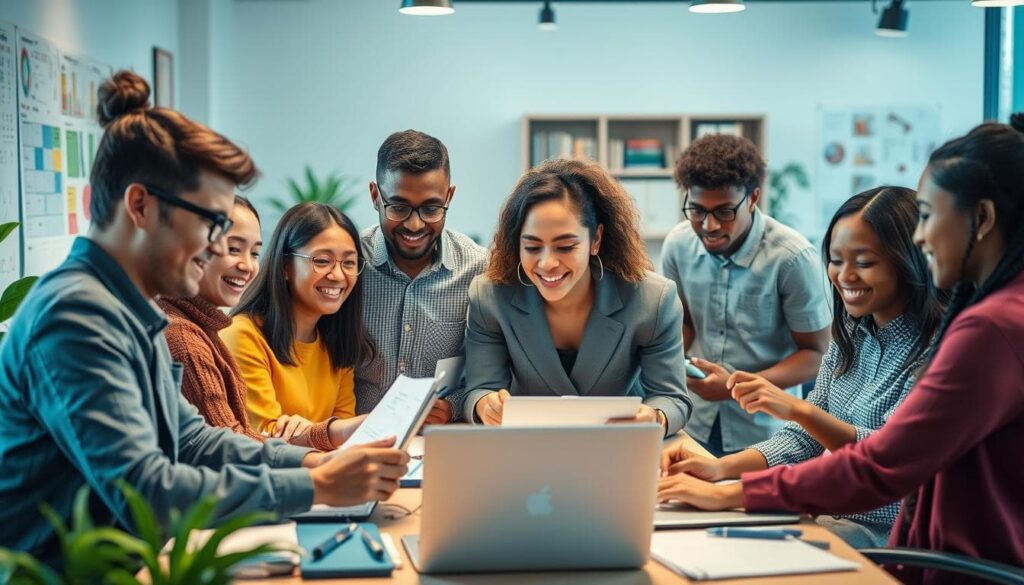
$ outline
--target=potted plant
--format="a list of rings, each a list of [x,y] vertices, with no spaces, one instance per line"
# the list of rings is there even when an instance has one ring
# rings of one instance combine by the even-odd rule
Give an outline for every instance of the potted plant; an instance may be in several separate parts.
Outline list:
[[[241,515],[220,524],[204,543],[198,543],[192,534],[207,527],[211,521],[219,499],[215,496],[206,496],[182,514],[174,514],[165,534],[151,507],[140,494],[124,481],[117,484],[124,495],[137,536],[114,527],[94,525],[88,511],[89,488],[85,485],[76,493],[70,527],[45,503],[40,505],[41,511],[54,527],[61,545],[63,568],[58,571],[43,564],[28,554],[0,548],[0,582],[22,585],[132,585],[145,583],[151,585],[221,585],[233,582],[232,569],[242,562],[259,556],[290,549],[268,544],[228,554],[218,554],[218,547],[225,537],[241,528],[276,520],[276,515],[269,512],[256,512]],[[166,536],[174,537],[174,543],[164,556]]]
[[[791,162],[785,165],[782,169],[770,171],[769,178],[770,198],[768,204],[768,214],[777,220],[785,224],[792,225],[794,218],[786,211],[790,189],[794,185],[801,189],[809,189],[809,181],[805,170],[800,163]]]
[[[301,185],[293,179],[288,178],[289,198],[272,198],[269,203],[282,213],[294,205],[309,202],[318,202],[334,206],[344,213],[357,201],[358,197],[354,192],[356,186],[357,178],[334,172],[330,173],[322,180],[316,176],[311,166],[306,165],[304,173],[305,184]]]

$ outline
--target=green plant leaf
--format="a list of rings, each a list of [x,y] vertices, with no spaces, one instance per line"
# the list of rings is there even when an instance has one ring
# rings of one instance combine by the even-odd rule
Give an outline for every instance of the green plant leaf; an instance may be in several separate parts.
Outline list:
[[[311,165],[306,165],[305,170],[305,175],[307,182],[308,190],[308,194],[311,200],[315,201],[320,200],[318,196],[320,192],[319,185]]]
[[[217,557],[217,550],[224,538],[240,529],[260,523],[272,522],[278,519],[277,515],[269,512],[254,512],[237,516],[226,521],[216,528],[205,543],[194,554],[193,562],[187,573],[182,576],[183,582],[193,582],[197,580],[202,571],[207,569]],[[250,553],[239,560],[241,560],[263,553]]]
[[[19,222],[9,222],[0,224],[0,242],[2,242],[19,226]]]
[[[76,492],[73,503],[72,516],[72,532],[79,533],[85,532],[94,528],[90,514],[89,507],[89,502],[90,490],[88,485],[83,485]]]
[[[26,276],[16,281],[8,286],[0,297],[0,321],[5,321],[15,314],[16,310],[27,295],[39,277],[36,276]]]
[[[10,583],[40,585],[61,585],[61,578],[54,570],[38,561],[29,554],[22,552],[17,552],[6,549],[0,547],[0,583],[6,584]]]
[[[124,495],[130,511],[136,532],[153,550],[158,551],[162,548],[163,536],[159,523],[152,508],[139,492],[126,482],[119,479],[116,484]]]
[[[68,536],[68,532],[63,519],[47,502],[40,502],[38,507],[41,514],[51,525],[54,529],[57,536],[63,548],[66,544]]]
[[[294,201],[300,203],[304,201],[304,191],[293,179],[289,178],[286,181]]]
[[[216,496],[211,495],[203,498],[189,509],[179,521],[175,522],[172,531],[175,541],[168,559],[168,574],[171,583],[178,582],[175,577],[186,573],[191,562],[191,556],[188,551],[189,545],[189,536],[193,530],[200,530],[208,525],[213,516],[217,501]]]

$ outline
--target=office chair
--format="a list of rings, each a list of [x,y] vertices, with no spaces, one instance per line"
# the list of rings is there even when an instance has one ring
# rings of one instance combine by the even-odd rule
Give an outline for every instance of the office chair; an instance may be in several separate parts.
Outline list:
[[[856,551],[878,565],[890,565],[899,564],[905,566],[946,571],[961,575],[987,580],[991,582],[1007,585],[1024,585],[1024,569],[1006,564],[952,553],[912,548],[869,548]]]

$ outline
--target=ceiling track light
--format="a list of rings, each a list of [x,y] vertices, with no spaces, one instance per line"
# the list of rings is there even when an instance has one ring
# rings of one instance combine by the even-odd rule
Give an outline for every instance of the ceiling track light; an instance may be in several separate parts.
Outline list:
[[[553,31],[557,29],[554,11],[552,8],[549,0],[545,0],[543,6],[540,11],[538,28],[543,31]]]
[[[889,6],[884,9],[881,16],[876,29],[876,34],[880,36],[889,37],[906,37],[908,33],[909,12],[904,6],[904,0],[891,0]]]
[[[691,0],[689,10],[691,12],[697,13],[714,14],[739,12],[745,10],[745,5],[743,0]]]
[[[399,12],[406,15],[429,16],[435,16],[448,15],[454,13],[454,9],[451,0],[402,0]]]
[[[1024,5],[1024,0],[972,0],[971,4],[975,7],[988,8],[992,8],[1011,7]]]

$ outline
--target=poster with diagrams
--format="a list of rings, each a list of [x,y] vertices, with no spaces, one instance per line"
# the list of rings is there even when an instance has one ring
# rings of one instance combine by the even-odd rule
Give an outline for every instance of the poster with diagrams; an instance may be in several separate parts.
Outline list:
[[[19,197],[17,126],[17,67],[16,34],[14,26],[0,23],[0,224],[19,220]],[[21,257],[20,231],[14,231],[0,245],[0,291],[19,278]]]
[[[885,185],[915,188],[930,154],[939,144],[941,128],[940,123],[941,110],[938,106],[918,105],[904,105],[887,107],[821,107],[820,113],[821,142],[817,157],[815,189],[819,206],[819,227],[825,229],[838,207],[853,195],[872,188]]]
[[[74,236],[86,233],[90,224],[89,205],[91,191],[89,175],[102,131],[97,120],[97,91],[103,80],[112,74],[111,68],[84,57],[75,56],[64,53],[61,57],[61,97],[63,140],[65,146],[64,185],[67,209],[68,235]]]
[[[89,223],[88,208],[90,193],[88,178],[101,131],[95,117],[96,91],[103,78],[110,75],[111,68],[80,56],[64,54],[53,44],[28,32],[17,30],[17,78],[23,232],[23,275],[40,275],[58,266],[66,255],[75,236],[85,233]]]

